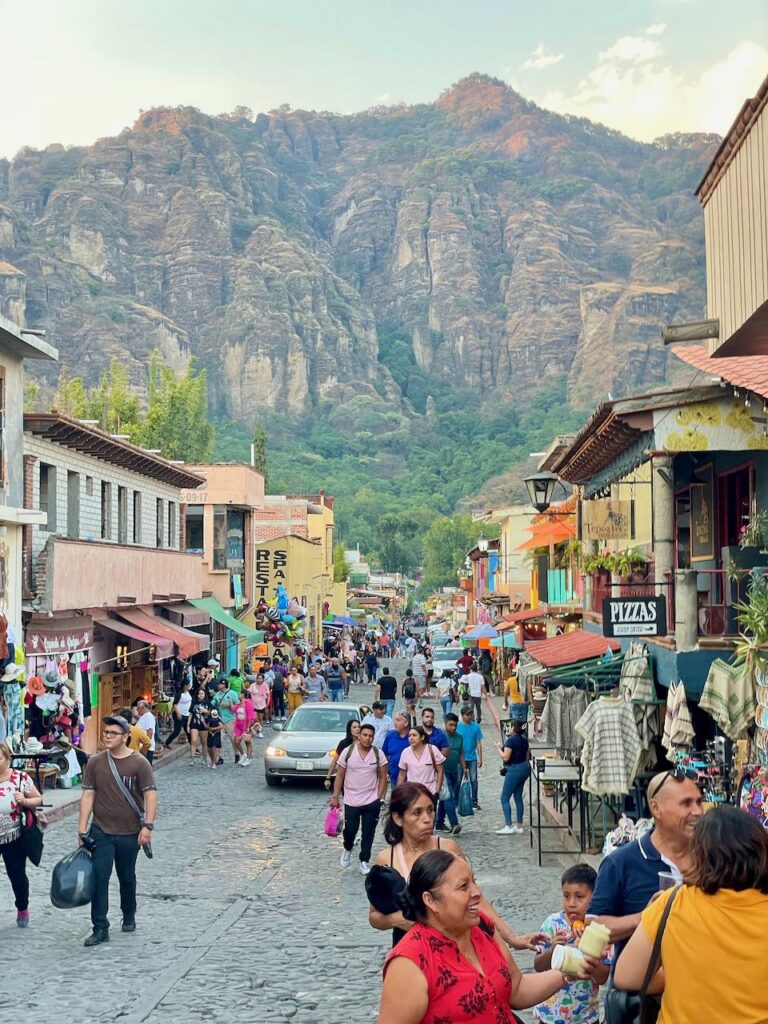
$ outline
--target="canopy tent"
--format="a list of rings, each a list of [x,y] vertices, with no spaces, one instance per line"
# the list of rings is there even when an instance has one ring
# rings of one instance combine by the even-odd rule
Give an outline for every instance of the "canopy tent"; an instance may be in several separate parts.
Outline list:
[[[160,617],[147,608],[141,607],[127,607],[116,610],[120,617],[135,626],[171,640],[177,646],[180,658],[186,659],[210,648],[210,637],[200,633],[194,632]]]
[[[513,632],[507,632],[499,636],[490,640],[490,646],[496,648],[500,648],[518,650],[522,650],[522,646],[518,641]]]
[[[530,527],[531,537],[518,547],[517,551],[524,551],[539,548],[548,548],[552,545],[571,541],[577,539],[577,526],[575,517],[560,517],[553,519],[542,522],[534,522]]]
[[[480,624],[464,634],[462,639],[467,640],[492,639],[498,636],[498,631],[488,624]]]
[[[356,626],[358,621],[348,616],[334,616],[333,618],[328,620],[328,624],[335,626]]]
[[[164,609],[172,622],[175,622],[184,627],[189,628],[197,626],[210,626],[210,615],[203,610],[195,608],[188,601],[184,601],[171,605],[167,605]]]
[[[234,632],[245,640],[246,646],[251,647],[264,642],[265,636],[264,632],[247,626],[223,608],[214,596],[197,599],[191,599],[189,603],[195,607],[204,610],[218,623]]]

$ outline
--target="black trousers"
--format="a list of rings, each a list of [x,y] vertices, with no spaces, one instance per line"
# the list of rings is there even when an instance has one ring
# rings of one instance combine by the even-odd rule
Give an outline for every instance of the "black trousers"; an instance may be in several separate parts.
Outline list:
[[[472,702],[474,706],[475,717],[477,722],[480,723],[482,720],[482,697],[472,697]]]
[[[284,691],[276,691],[272,690],[272,696],[273,712],[276,717],[285,717],[286,712]]]
[[[182,729],[189,740],[189,730],[188,728],[189,716],[178,717],[174,716],[174,726],[172,732],[165,741],[165,745],[171,745],[180,733]]]
[[[16,908],[20,911],[27,911],[29,903],[29,882],[26,872],[26,856],[23,849],[21,839],[17,838],[9,843],[0,845],[0,850],[8,877],[14,894]]]
[[[381,804],[380,799],[369,804],[358,806],[344,805],[344,820],[343,841],[344,849],[351,852],[359,828],[362,822],[360,862],[370,862],[374,836],[380,812]]]
[[[136,879],[135,866],[139,850],[138,833],[123,835],[104,833],[97,825],[92,825],[90,831],[95,844],[92,854],[92,860],[94,872],[95,890],[91,906],[91,919],[94,930],[105,930],[109,929],[108,911],[109,901],[108,897],[110,876],[114,865],[119,882],[121,910],[124,922],[134,922],[136,910]]]

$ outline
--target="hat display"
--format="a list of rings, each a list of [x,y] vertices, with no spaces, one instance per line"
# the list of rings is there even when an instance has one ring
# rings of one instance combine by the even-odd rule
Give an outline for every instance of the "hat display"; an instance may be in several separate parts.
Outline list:
[[[60,701],[69,711],[73,711],[75,708],[75,702],[70,696],[66,695],[62,695],[59,699]]]
[[[7,683],[16,681],[19,677],[24,674],[24,666],[8,662],[0,679],[0,683]]]
[[[30,737],[26,740],[24,753],[39,753],[43,751],[44,747],[40,740],[34,737]]]
[[[45,692],[45,687],[42,678],[39,676],[32,676],[27,680],[26,685],[28,692],[34,696],[42,696]]]
[[[58,672],[54,669],[50,669],[44,674],[43,680],[46,687],[51,688],[58,686],[61,678]]]
[[[119,716],[107,716],[101,720],[105,724],[113,725],[121,729],[126,734],[130,734],[130,724],[126,719]]]

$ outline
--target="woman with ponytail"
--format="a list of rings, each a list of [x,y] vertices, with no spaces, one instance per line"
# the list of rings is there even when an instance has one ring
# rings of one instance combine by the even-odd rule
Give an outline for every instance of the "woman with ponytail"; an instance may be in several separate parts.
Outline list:
[[[559,990],[566,983],[561,971],[549,970],[541,973],[522,975],[506,945],[498,937],[493,923],[482,911],[483,896],[466,861],[454,853],[441,848],[421,855],[413,865],[407,887],[399,896],[402,912],[415,923],[386,958],[378,1024],[439,1024],[448,1020],[453,1024],[515,1024],[518,1020],[512,1009],[535,1006]]]

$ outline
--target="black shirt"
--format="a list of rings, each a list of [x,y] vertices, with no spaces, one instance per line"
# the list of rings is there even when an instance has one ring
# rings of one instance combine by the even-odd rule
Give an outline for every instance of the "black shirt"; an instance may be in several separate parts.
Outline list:
[[[523,735],[513,734],[505,740],[504,748],[513,751],[510,760],[506,763],[511,764],[522,764],[527,762],[528,758],[529,745],[527,740]]]
[[[381,700],[392,700],[396,699],[397,689],[397,679],[389,675],[379,677],[378,682]]]

